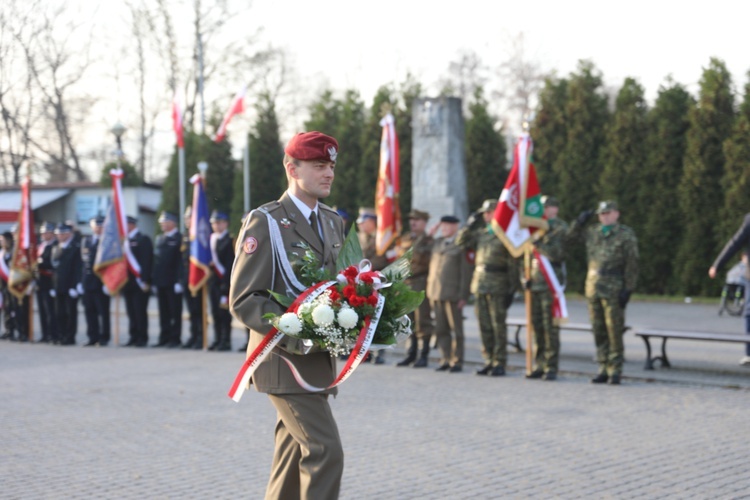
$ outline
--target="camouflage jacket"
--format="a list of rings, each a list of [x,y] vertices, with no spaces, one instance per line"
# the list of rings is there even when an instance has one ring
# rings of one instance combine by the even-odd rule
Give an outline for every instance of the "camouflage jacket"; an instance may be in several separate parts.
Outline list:
[[[510,294],[517,288],[519,278],[518,273],[518,261],[508,251],[505,246],[489,227],[484,227],[477,229],[465,227],[458,233],[456,244],[466,249],[475,249],[475,267],[470,291],[475,294]]]
[[[638,257],[637,239],[633,230],[629,227],[618,223],[614,225],[607,235],[603,234],[601,224],[596,224],[584,229],[576,223],[571,226],[571,235],[576,236],[585,230],[584,237],[587,255],[588,269],[585,288],[586,298],[609,298],[616,297],[622,289],[633,291],[637,283],[638,271]]]
[[[549,228],[534,240],[534,245],[541,254],[547,257],[552,265],[556,276],[561,285],[565,285],[566,280],[564,263],[565,255],[565,242],[569,228],[567,223],[560,219],[556,218],[548,221]],[[532,258],[531,267],[531,287],[532,291],[544,291],[549,289],[539,267],[539,263],[536,258]]]
[[[401,257],[411,248],[413,249],[410,263],[411,265],[411,275],[413,278],[424,277],[428,273],[433,244],[433,238],[425,233],[415,235],[409,232],[405,232],[401,237],[396,248],[396,253],[397,257]]]

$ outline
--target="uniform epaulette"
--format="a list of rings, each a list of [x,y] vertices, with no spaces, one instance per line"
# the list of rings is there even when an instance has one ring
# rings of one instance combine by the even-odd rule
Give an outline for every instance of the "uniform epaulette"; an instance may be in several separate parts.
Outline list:
[[[271,213],[272,212],[280,207],[281,207],[281,203],[277,200],[275,200],[267,203],[258,208],[258,209],[267,213]]]
[[[328,211],[338,215],[338,212],[327,205],[319,202],[319,204],[318,204],[320,208]]]

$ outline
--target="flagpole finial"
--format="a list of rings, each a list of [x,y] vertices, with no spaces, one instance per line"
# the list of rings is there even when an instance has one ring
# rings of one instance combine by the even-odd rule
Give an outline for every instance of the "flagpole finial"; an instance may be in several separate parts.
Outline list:
[[[204,161],[200,161],[202,162],[198,162],[197,167],[200,173],[201,177],[205,177],[207,169],[208,169],[208,163]]]

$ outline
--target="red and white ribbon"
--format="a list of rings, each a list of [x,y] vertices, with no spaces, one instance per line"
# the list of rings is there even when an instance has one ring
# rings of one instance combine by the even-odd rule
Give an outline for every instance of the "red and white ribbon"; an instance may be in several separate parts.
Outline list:
[[[357,266],[351,266],[338,274],[336,279],[340,283],[348,283],[350,279],[356,284],[365,283],[371,284],[373,289],[376,290],[390,286],[392,284],[385,281],[385,276],[379,271],[373,271],[371,262],[367,259],[363,259]],[[356,274],[352,273],[353,276],[347,276],[347,274],[350,269],[356,271]]]
[[[539,263],[539,268],[553,296],[552,310],[553,318],[560,319],[568,319],[568,314],[564,292],[564,288],[559,282],[550,262],[547,257],[543,255],[535,248],[533,251],[535,257]]]

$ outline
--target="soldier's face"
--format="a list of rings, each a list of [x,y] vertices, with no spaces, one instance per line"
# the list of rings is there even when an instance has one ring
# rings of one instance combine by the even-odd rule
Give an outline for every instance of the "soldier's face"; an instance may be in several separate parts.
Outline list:
[[[416,233],[421,233],[425,232],[427,221],[423,219],[412,218],[409,220],[411,232]]]
[[[299,160],[295,163],[291,162],[287,164],[287,172],[295,187],[295,196],[302,195],[302,196],[317,199],[325,198],[330,195],[331,188],[334,177],[335,162],[318,160],[310,161]]]
[[[616,223],[620,215],[619,211],[615,210],[604,212],[598,215],[599,220],[602,225],[612,225]]]
[[[544,208],[544,212],[545,218],[549,220],[554,219],[556,218],[559,210],[559,207],[553,206],[549,206]]]
[[[167,233],[175,229],[176,225],[173,221],[169,220],[166,220],[160,223],[160,225],[161,229],[163,233]]]
[[[64,243],[68,241],[71,237],[72,233],[68,232],[62,232],[57,235],[58,239],[61,243]]]
[[[440,230],[443,237],[447,238],[451,238],[457,233],[458,227],[458,223],[446,222],[441,222]]]
[[[43,241],[49,241],[53,239],[54,237],[54,233],[51,231],[46,231],[40,234]]]
[[[228,226],[228,222],[222,219],[221,219],[211,222],[211,225],[213,232],[218,233],[222,233],[226,230]]]

